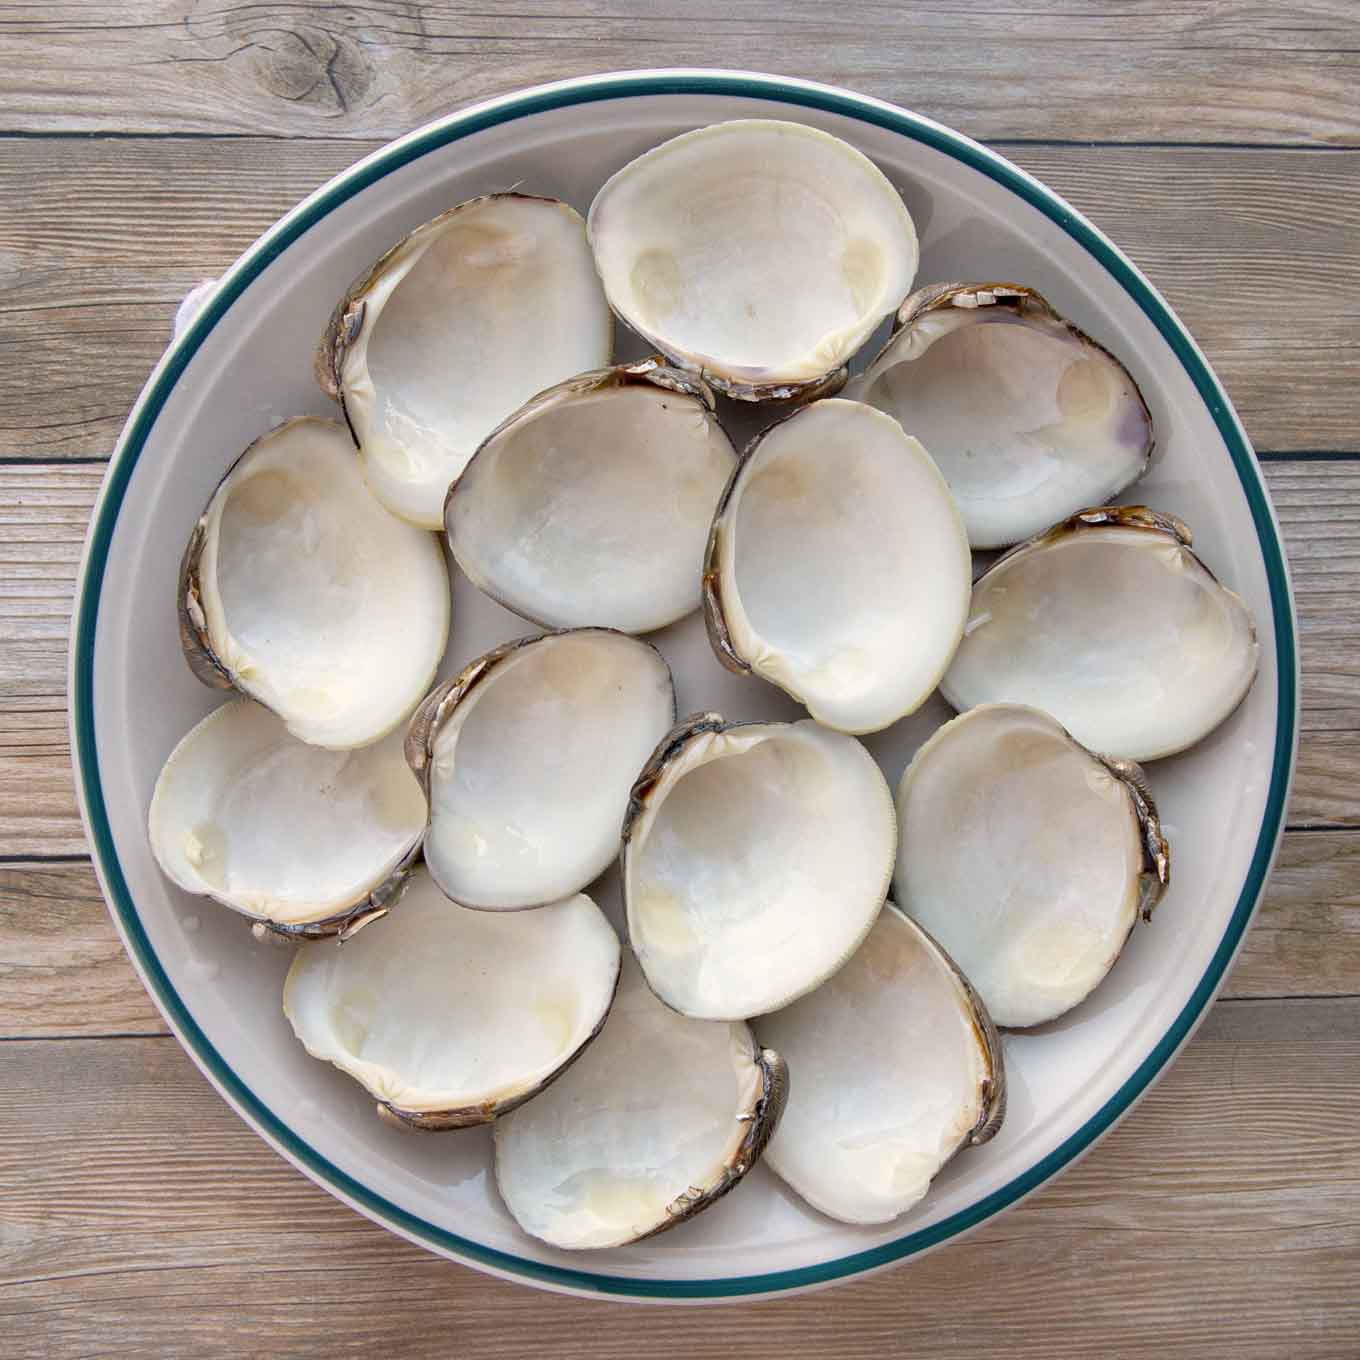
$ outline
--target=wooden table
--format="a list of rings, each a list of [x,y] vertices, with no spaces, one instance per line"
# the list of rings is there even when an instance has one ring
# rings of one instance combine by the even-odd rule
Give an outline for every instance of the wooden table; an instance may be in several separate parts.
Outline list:
[[[932,1356],[1360,1356],[1360,373],[1360,8],[1351,0],[1298,4],[1065,0],[908,5],[896,0],[694,0],[674,12],[606,0],[536,4],[205,0],[9,0],[0,7],[0,897],[0,1349],[5,1356],[459,1355]],[[174,304],[197,279],[217,272],[294,201],[382,141],[463,103],[534,82],[613,68],[711,64],[771,69],[846,85],[915,108],[990,142],[1070,198],[1135,257],[1188,323],[1226,383],[1258,448],[1289,546],[1304,646],[1303,735],[1288,835],[1263,908],[1223,996],[1170,1076],[1080,1167],[983,1231],[914,1265],[808,1298],[679,1313],[557,1298],[490,1279],[426,1255],[353,1214],[287,1166],[220,1101],[168,1033],[121,953],[96,886],[72,797],[64,692],[67,616],[86,518],[123,416],[168,336]]]

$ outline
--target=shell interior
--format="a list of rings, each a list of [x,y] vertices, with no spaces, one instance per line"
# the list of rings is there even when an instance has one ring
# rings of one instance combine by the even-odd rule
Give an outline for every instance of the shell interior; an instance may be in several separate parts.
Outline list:
[[[332,751],[307,745],[290,735],[279,717],[247,699],[236,699],[203,718],[176,746],[157,780],[149,814],[151,846],[164,872],[185,891],[209,896],[249,916],[284,926],[320,922],[355,907],[383,888],[418,846],[427,816],[424,798],[404,759],[399,732],[358,751]]]
[[[446,492],[484,437],[533,394],[572,375],[609,363],[613,328],[578,213],[556,200],[500,193],[466,203],[421,228],[387,255],[341,308],[357,318],[357,332],[342,344],[336,370],[345,411],[363,454],[367,476],[375,494],[395,513],[427,528],[440,528]]]
[[[1246,694],[1256,673],[1259,649],[1251,616],[1240,598],[1217,581],[1177,532],[1143,523],[1120,522],[1147,512],[1118,508],[1090,514],[1107,522],[1070,521],[999,559],[975,584],[966,635],[940,688],[956,710],[992,701],[1027,704],[1052,714],[1078,741],[1101,754],[1143,761],[1169,755],[1194,744],[1226,718]]]
[[[1104,503],[1144,472],[1152,449],[1152,423],[1135,383],[1120,363],[1027,290],[961,285],[908,320],[847,394],[889,413],[924,444],[948,481],[974,548],[1012,545],[1085,506]]]
[[[794,1075],[785,1112],[766,1152],[766,1161],[789,1185],[822,1212],[849,1223],[881,1223],[899,1216],[923,1197],[938,1170],[983,1128],[989,1138],[1000,1123],[1000,1050],[988,1020],[950,962],[919,928],[889,902],[854,957],[819,990],[756,1024],[760,1040],[781,1051]]]
[[[278,713],[295,737],[314,745],[348,749],[375,741],[406,720],[428,688],[445,648],[450,616],[450,582],[437,539],[392,516],[369,494],[347,433],[334,422],[305,418],[288,422],[260,439],[236,462],[210,501],[193,542],[183,584],[205,648],[236,687]]]
[[[760,437],[747,452],[716,520],[709,550],[707,607],[721,653],[793,695],[822,723],[853,733],[879,730],[916,709],[933,691],[956,649],[967,617],[972,572],[967,539],[947,487],[926,451],[890,417],[861,403],[830,398],[810,404]]]
[[[667,1008],[650,993],[632,961],[625,961],[616,1001],[600,1037],[564,1077],[536,1099],[496,1123],[494,1168],[503,1200],[524,1231],[561,1248],[575,1249],[619,1246],[667,1228],[708,1203],[750,1167],[760,1149],[751,1147],[752,1122],[764,1118],[765,1078],[760,1057],[747,1025],[690,1020]]]
[[[580,378],[534,400],[486,441],[455,486],[445,514],[450,541],[460,567],[486,592],[519,614],[549,627],[603,625],[643,633],[663,626],[698,608],[700,569],[711,519],[736,457],[705,396],[675,388],[682,375],[672,373],[670,386],[620,369]]]
[[[342,945],[323,940],[302,944],[285,983],[284,1008],[296,1034],[312,1056],[330,1062],[358,1081],[380,1101],[407,1113],[461,1112],[461,1123],[485,1122],[538,1090],[568,1063],[594,1035],[608,1011],[618,978],[620,947],[611,925],[587,895],[580,895],[529,914],[497,914],[471,911],[448,902],[423,870],[417,870],[398,908]]]
[[[584,628],[515,643],[469,668],[475,678],[434,692],[423,711],[435,714],[422,748],[431,818],[423,853],[438,884],[456,902],[485,909],[511,909],[539,905],[577,892],[597,877],[620,852],[620,830],[634,776],[674,720],[674,693],[669,669],[659,653],[647,644],[608,630]]]
[[[590,209],[589,234],[609,302],[624,320],[674,361],[699,372],[735,397],[764,397],[772,387],[813,383],[842,366],[908,293],[919,260],[916,231],[900,195],[872,162],[841,140],[807,126],[777,121],[747,120],[717,124],[678,136],[629,163],[603,186]]]
[[[896,845],[895,819],[889,792],[878,766],[857,741],[809,722],[724,726],[716,716],[697,720],[667,747],[654,774],[643,774],[627,830],[623,864],[629,936],[651,986],[667,1004],[689,1016],[732,1020],[772,1011],[815,987],[844,963],[868,931],[885,897]]]
[[[918,753],[901,781],[897,802],[901,835],[894,885],[898,902],[950,953],[979,993],[997,1025],[1030,1026],[1055,1018],[1081,1002],[1110,971],[1143,906],[1144,836],[1138,809],[1128,785],[1045,714],[1019,705],[999,704],[979,707],[945,725]]]

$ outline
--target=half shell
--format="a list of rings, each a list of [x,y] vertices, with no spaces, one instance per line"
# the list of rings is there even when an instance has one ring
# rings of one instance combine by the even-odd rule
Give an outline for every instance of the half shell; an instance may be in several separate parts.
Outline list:
[[[1083,507],[1109,501],[1145,472],[1153,447],[1152,419],[1132,377],[1113,355],[1057,313],[1039,293],[1017,284],[956,283],[922,288],[902,304],[893,338],[846,394],[885,410],[924,443],[948,482],[975,548],[1013,545]]]
[[[775,120],[739,120],[697,129],[664,143],[626,165],[599,190],[589,213],[589,237],[608,300],[620,317],[679,366],[697,372],[723,393],[743,401],[805,397],[840,379],[842,367],[909,292],[919,255],[914,224],[899,194],[875,164],[845,142],[811,127]]]
[[[947,955],[889,901],[851,961],[815,993],[756,1023],[760,1039],[779,1049],[798,1076],[785,1113],[765,1155],[769,1166],[820,1211],[851,1224],[890,1222],[924,1197],[935,1174],[960,1148],[988,1141],[1000,1127],[1006,1103],[1000,1038],[979,999]]]
[[[590,898],[582,894],[529,915],[500,915],[471,911],[448,902],[422,869],[415,871],[401,909],[342,945],[314,941],[301,947],[284,984],[284,1011],[310,1055],[336,1065],[376,1096],[383,1118],[423,1129],[459,1128],[488,1122],[530,1098],[560,1074],[600,1030],[618,982],[620,946],[612,927]]]
[[[1190,529],[1174,517],[1139,507],[1104,507],[1084,511],[1002,556],[975,584],[966,636],[940,686],[947,700],[959,711],[987,702],[1025,703],[1049,713],[1089,749],[1133,760],[1152,760],[1191,747],[1227,718],[1245,696],[1255,676],[1259,654],[1253,619],[1239,596],[1222,586],[1190,548]]]
[[[600,1038],[564,1078],[537,1099],[496,1124],[496,1179],[507,1206],[523,1230],[559,1248],[609,1248],[650,1237],[695,1216],[730,1190],[758,1160],[782,1113],[788,1072],[780,1056],[757,1047],[747,1026],[687,1019],[666,1008],[649,991],[634,964],[626,958],[617,998]]]
[[[945,725],[920,749],[902,779],[898,795],[900,838],[894,891],[905,910],[945,947],[971,980],[998,1025],[1029,1026],[1051,1020],[1081,1002],[1109,972],[1140,914],[1149,919],[1169,880],[1169,852],[1145,778],[1136,764],[1094,756],[1047,714],[1017,704],[982,705]]]
[[[453,553],[471,580],[500,603],[543,626],[566,627],[599,624],[635,634],[660,628],[699,606],[699,570],[714,509],[735,463],[735,451],[714,412],[713,394],[699,380],[651,360],[576,377],[534,398],[487,439],[451,490],[444,515]]]
[[[317,355],[317,375],[324,389],[340,400],[361,453],[370,487],[389,510],[427,529],[441,528],[445,494],[483,438],[533,394],[570,376],[609,363],[613,325],[594,268],[581,217],[563,202],[516,193],[498,193],[467,201],[418,228],[385,254],[338,304]]]
[[[943,478],[923,447],[888,415],[857,402],[831,398],[810,404],[757,437],[747,449],[718,507],[704,570],[704,601],[711,642],[724,665],[774,683],[800,701],[818,721],[844,732],[878,731],[919,707],[937,686],[963,634],[970,594],[971,562],[965,531]]]
[[[347,433],[334,422],[302,417],[282,424],[250,445],[222,480],[194,529],[183,560],[180,579],[180,630],[186,658],[198,678],[213,686],[238,689],[278,713],[294,736],[313,745],[344,750],[374,742],[405,721],[430,685],[446,645],[450,614],[450,585],[438,540],[387,513],[369,494]]]
[[[864,939],[885,899],[896,847],[896,826],[890,793],[879,767],[857,741],[812,722],[727,724],[715,713],[686,718],[663,742],[636,782],[624,827],[623,880],[630,939],[652,989],[672,1008],[697,1018],[735,1020],[775,1010],[816,987],[840,967]]]
[[[576,893],[600,875],[620,851],[620,828],[637,771],[675,718],[675,698],[670,672],[661,654],[648,644],[608,629],[580,629],[522,639],[492,650],[431,693],[414,716],[407,738],[407,758],[426,791],[431,815],[423,853],[434,879],[451,899],[469,907],[498,910],[538,906]]]
[[[349,928],[395,901],[418,848],[426,819],[424,798],[404,759],[400,732],[360,750],[337,752],[306,745],[289,734],[280,718],[247,699],[233,700],[201,720],[176,746],[157,780],[149,811],[150,840],[158,863],[169,878],[185,891],[207,896],[284,934],[325,935]]]

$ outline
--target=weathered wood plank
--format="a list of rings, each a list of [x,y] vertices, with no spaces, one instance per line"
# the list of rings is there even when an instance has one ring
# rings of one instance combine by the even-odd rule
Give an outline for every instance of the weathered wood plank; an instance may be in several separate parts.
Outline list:
[[[66,711],[66,655],[73,590],[88,519],[104,470],[100,465],[0,466],[0,855],[84,853],[85,847],[70,771]]]
[[[301,0],[282,6],[227,0],[87,0],[79,4],[30,0],[0,9],[7,58],[0,73],[0,129],[237,132],[386,138],[474,100],[562,77],[641,67],[706,66],[777,70],[850,87],[906,105],[985,138],[1044,138],[1339,142],[1360,138],[1360,19],[1347,0],[1319,0],[1293,7],[1206,0],[1167,6],[1159,0],[1127,0],[1116,8],[1095,0],[1039,0],[1023,9],[995,0],[970,5],[909,6],[866,0],[853,14],[809,0],[760,0],[736,8],[716,0],[694,0],[682,11],[640,11],[619,0],[545,0],[528,10],[517,3],[375,0],[353,6]]]
[[[0,865],[0,1040],[130,1034],[164,1035],[169,1032],[133,970],[110,920],[93,870],[88,862]]]
[[[1229,998],[1264,998],[1280,996],[1360,996],[1360,832],[1287,832],[1259,911],[1222,993]]]
[[[1360,1062],[1360,1002],[1221,1003],[1163,1084],[1091,1157],[993,1226],[918,1263],[822,1296],[692,1312],[684,1318],[686,1356],[729,1357],[736,1326],[753,1356],[890,1354],[909,1336],[912,1354],[957,1353],[961,1338],[981,1352],[1053,1360],[1094,1355],[1259,1359],[1349,1355],[1360,1321],[1360,1090],[1339,1076]],[[675,1316],[536,1294],[441,1262],[372,1226],[305,1181],[238,1121],[169,1039],[0,1045],[8,1114],[0,1133],[0,1301],[8,1355],[103,1354],[115,1335],[119,1357],[372,1354],[398,1344],[406,1358],[472,1352],[532,1356],[587,1357],[627,1356],[674,1339]]]
[[[193,284],[220,271],[292,204],[368,150],[371,144],[260,139],[108,141],[0,140],[0,360],[20,378],[0,390],[0,456],[46,458],[107,453],[141,385],[168,339],[175,303]],[[1360,210],[1360,153],[1025,146],[1011,149],[1016,158],[1104,226],[1166,293],[1215,363],[1259,448],[1355,449],[1360,437],[1360,273],[1343,267]]]
[[[84,853],[85,843],[74,801],[66,726],[65,653],[71,599],[85,525],[102,474],[98,465],[14,464],[0,467],[0,857]],[[1360,793],[1353,775],[1360,755],[1360,460],[1267,463],[1266,472],[1282,522],[1293,569],[1303,646],[1304,716],[1300,761],[1290,816],[1292,825],[1360,825]]]
[[[97,1036],[111,1034],[166,1034],[167,1030],[124,955],[89,862],[0,864],[0,1040]],[[1287,833],[1262,907],[1223,993],[1227,997],[1360,996],[1360,832]]]

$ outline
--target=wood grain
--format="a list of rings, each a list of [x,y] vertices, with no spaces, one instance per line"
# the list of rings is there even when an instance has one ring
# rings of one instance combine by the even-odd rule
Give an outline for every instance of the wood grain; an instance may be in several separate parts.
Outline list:
[[[63,1038],[117,1034],[168,1035],[168,1030],[132,968],[115,931],[90,863],[35,863],[0,866],[0,1041],[16,1038]]]
[[[84,529],[103,469],[95,464],[0,464],[0,857],[84,854],[85,842],[74,799],[66,724],[65,653],[72,594]],[[1360,826],[1360,789],[1353,774],[1360,756],[1360,459],[1266,463],[1265,471],[1283,528],[1293,571],[1303,650],[1304,681],[1302,742],[1290,817],[1291,825]]]
[[[66,658],[73,590],[88,518],[105,469],[96,465],[46,465],[0,466],[0,855],[45,854],[83,854],[85,849],[70,772],[66,712]]]
[[[6,60],[0,68],[1,128],[41,131],[236,132],[388,138],[476,99],[567,76],[638,67],[713,66],[781,71],[842,85],[906,105],[984,138],[1342,143],[1360,139],[1360,17],[1348,0],[1315,0],[1292,6],[1201,0],[1169,6],[1162,0],[1035,0],[1024,8],[994,0],[965,5],[905,5],[862,0],[851,13],[815,0],[758,0],[736,7],[713,0],[690,0],[683,11],[639,9],[620,0],[460,3],[437,0],[366,0],[361,6],[298,0],[282,7],[237,0],[86,0],[82,3],[30,0],[0,9]]]
[[[1360,461],[1272,462],[1267,471],[1292,562],[1304,644],[1303,738],[1292,821],[1287,837],[1260,914],[1220,1001],[1170,1075],[1089,1158],[1003,1219],[915,1265],[811,1298],[677,1314],[548,1297],[443,1263],[374,1227],[299,1176],[233,1116],[169,1036],[119,948],[85,853],[71,790],[64,695],[67,619],[81,537],[102,469],[69,461],[106,455],[190,285],[222,267],[296,200],[387,138],[478,98],[577,73],[691,63],[783,70],[884,96],[993,142],[1095,219],[1153,277],[1205,347],[1261,449],[1360,454],[1360,8],[1351,0],[1122,0],[828,5],[806,0],[642,10],[615,0],[478,1],[0,0],[0,653],[0,1353],[8,1360],[270,1356],[610,1356],[947,1357],[1355,1360],[1360,1347],[1360,876]]]
[[[0,139],[0,360],[26,378],[0,387],[0,457],[42,459],[107,454],[150,369],[168,340],[176,303],[201,278],[217,274],[289,207],[377,144],[240,139],[111,141]],[[1270,450],[1360,449],[1360,271],[1344,268],[1360,209],[1360,151],[1311,154],[1272,151],[1024,146],[1011,154],[1105,228],[1166,294],[1215,364],[1258,447]]]
[[[647,1347],[712,1360],[740,1351],[751,1356],[958,1354],[960,1346],[1017,1360],[1075,1357],[1343,1357],[1359,1326],[1360,1090],[1341,1076],[1360,1062],[1360,1001],[1221,1003],[1168,1077],[1087,1160],[994,1225],[915,1264],[825,1295],[676,1314],[534,1294],[439,1261],[372,1226],[304,1180],[236,1119],[170,1039],[129,1039],[0,1045],[0,1067],[9,1113],[0,1134],[0,1309],[9,1356],[76,1355],[116,1343],[118,1357],[332,1355],[628,1357]]]
[[[164,1034],[169,1033],[122,950],[89,862],[0,865],[0,1039],[55,1039],[117,1034]],[[1360,996],[1360,833],[1288,833],[1256,920],[1222,993],[1233,998]]]

